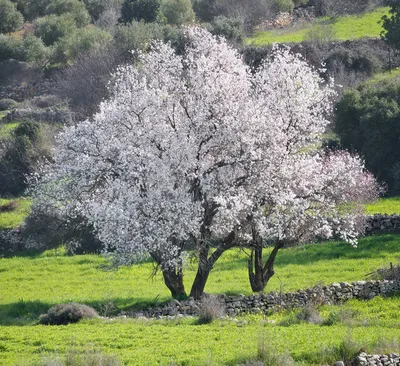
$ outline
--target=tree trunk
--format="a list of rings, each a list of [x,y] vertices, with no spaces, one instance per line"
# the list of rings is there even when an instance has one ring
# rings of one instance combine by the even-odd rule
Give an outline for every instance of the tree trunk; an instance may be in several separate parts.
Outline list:
[[[263,266],[262,242],[260,238],[256,238],[255,249],[252,249],[251,255],[248,261],[248,268],[249,278],[251,286],[253,292],[260,292],[264,290],[267,284],[270,279],[274,274],[274,262],[278,251],[284,246],[284,242],[278,241],[265,264]]]
[[[176,271],[175,269],[169,269],[161,268],[165,284],[171,292],[172,297],[175,298],[182,299],[187,297],[183,282],[183,274],[181,270]]]
[[[203,293],[209,275],[215,263],[225,251],[233,247],[233,244],[236,236],[234,232],[231,232],[223,241],[220,246],[217,247],[212,254],[208,258],[209,248],[207,244],[199,250],[199,263],[197,272],[191,289],[190,296],[194,297],[195,299],[199,299]]]

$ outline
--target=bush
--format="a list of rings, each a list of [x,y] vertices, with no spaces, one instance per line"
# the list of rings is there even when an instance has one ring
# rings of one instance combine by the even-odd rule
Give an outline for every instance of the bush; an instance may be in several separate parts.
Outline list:
[[[9,59],[24,60],[24,54],[23,45],[23,41],[13,36],[0,35],[0,61],[4,61]]]
[[[225,37],[228,40],[235,43],[242,43],[244,36],[244,28],[243,21],[237,18],[228,18],[224,16],[216,16],[212,21],[209,27],[209,31],[214,34]]]
[[[121,9],[121,13],[120,22],[125,23],[129,23],[133,20],[139,21],[152,22],[156,21],[159,14],[160,0],[125,0],[123,4]]]
[[[113,35],[115,47],[128,59],[131,51],[136,50],[145,50],[153,39],[164,39],[163,28],[159,24],[155,23],[148,23],[140,22],[133,20],[131,24],[121,25],[117,26],[114,30]]]
[[[4,99],[0,99],[0,111],[11,110],[9,109],[15,108],[18,104],[17,102],[12,99],[6,98]]]
[[[400,161],[399,139],[400,133],[400,97],[400,79],[393,79],[373,84],[369,83],[363,84],[356,89],[350,90],[345,93],[336,105],[335,114],[335,129],[344,147],[356,151],[364,156],[367,169],[373,173],[381,180],[385,181],[388,185],[389,190],[393,190],[396,185],[395,176],[396,168]]]
[[[199,324],[207,324],[212,322],[217,319],[224,317],[226,311],[225,304],[215,295],[208,295],[204,294],[200,300],[199,309],[200,309],[199,314],[199,318],[198,320]]]
[[[37,166],[46,159],[50,158],[53,145],[52,142],[52,132],[47,128],[37,123],[31,122],[23,122],[12,132],[12,137],[4,142],[0,155],[0,194],[5,195],[20,195],[27,186],[26,177],[34,172]]]
[[[335,30],[332,24],[316,24],[318,25],[314,25],[306,34],[305,37],[305,41],[315,44],[322,44],[332,42],[335,38]]]
[[[95,237],[93,227],[86,222],[85,218],[79,216],[75,217],[69,217],[64,215],[62,211],[48,205],[36,203],[32,208],[30,215],[26,218],[21,232],[22,238],[32,246],[32,248],[42,251],[56,248],[63,244],[69,254],[77,254],[94,253],[99,254],[104,247],[102,243]]]
[[[160,8],[162,14],[165,18],[168,24],[179,26],[188,23],[192,23],[194,20],[194,12],[192,6],[191,0],[162,0]]]
[[[67,304],[60,304],[50,308],[47,314],[42,314],[39,318],[39,323],[46,325],[66,325],[72,323],[76,323],[83,319],[88,319],[98,317],[96,310],[88,306],[83,304],[73,303]]]
[[[17,9],[15,5],[9,0],[0,0],[0,33],[8,33],[13,32],[17,30],[22,26],[23,22],[23,17],[21,13]]]
[[[24,36],[22,45],[24,52],[24,61],[28,62],[34,65],[42,66],[48,61],[51,52],[49,48],[46,47],[41,39],[36,37],[32,34],[28,34]]]
[[[26,6],[26,12],[24,13],[25,17],[28,21],[31,21],[37,18],[42,17],[47,14],[46,13],[46,9],[49,4],[50,4],[52,0],[29,0]]]
[[[35,22],[35,35],[42,39],[43,43],[47,46],[51,46],[61,38],[65,36],[69,35],[75,31],[77,27],[74,17],[69,14],[64,14],[60,16],[55,14],[51,14],[38,19]]]
[[[86,28],[76,29],[63,37],[57,42],[52,57],[52,61],[55,63],[68,64],[72,64],[79,55],[94,49],[98,49],[112,40],[112,36],[107,32],[94,27],[88,27]]]
[[[274,3],[275,13],[282,12],[292,13],[294,8],[294,4],[292,0],[275,0]]]
[[[81,1],[77,0],[52,0],[46,8],[46,15],[54,14],[60,16],[65,14],[69,14],[74,20],[78,28],[79,27],[83,27],[89,24],[90,17],[84,5]]]

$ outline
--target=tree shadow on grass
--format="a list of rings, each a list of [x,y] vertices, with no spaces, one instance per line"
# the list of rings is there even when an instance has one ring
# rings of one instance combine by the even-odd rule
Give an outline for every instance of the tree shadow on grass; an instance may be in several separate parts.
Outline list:
[[[47,313],[50,308],[60,303],[51,303],[38,300],[29,301],[19,300],[19,301],[12,303],[0,305],[0,326],[17,326],[32,325],[36,324],[41,314]],[[117,315],[122,311],[123,311],[129,315],[133,315],[137,311],[151,307],[161,306],[170,301],[170,298],[155,298],[151,299],[147,298],[118,298],[105,299],[93,301],[71,301],[85,304],[94,308],[100,316],[105,316],[110,317]],[[63,302],[68,304],[68,301]]]
[[[400,234],[391,233],[387,234],[376,235],[360,238],[357,247],[353,247],[346,242],[336,241],[318,243],[302,245],[297,247],[283,249],[278,252],[276,259],[276,265],[287,265],[291,264],[302,265],[307,265],[321,261],[337,259],[367,259],[383,257],[388,255],[393,257],[400,256]],[[232,258],[229,262],[217,262],[216,269],[219,271],[228,271],[240,267],[245,268],[247,264],[247,257],[243,255]],[[264,258],[267,259],[269,251],[273,248],[265,248]]]

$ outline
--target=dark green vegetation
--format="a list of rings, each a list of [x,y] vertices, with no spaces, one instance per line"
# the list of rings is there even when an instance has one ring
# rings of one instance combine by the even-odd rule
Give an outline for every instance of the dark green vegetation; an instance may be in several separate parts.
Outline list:
[[[399,146],[400,126],[400,79],[397,77],[374,83],[368,83],[362,84],[355,89],[346,91],[336,106],[335,115],[335,129],[344,148],[351,149],[364,156],[367,169],[374,173],[378,179],[387,183],[390,190],[395,191],[400,190],[400,150]]]
[[[295,361],[304,365],[331,363],[338,358],[341,342],[346,342],[349,336],[358,346],[374,352],[380,349],[395,351],[399,345],[395,342],[400,324],[398,308],[400,300],[396,297],[387,299],[377,298],[368,302],[352,301],[342,306],[325,306],[316,310],[322,319],[322,324],[310,324],[307,317],[297,315],[300,310],[269,315],[250,315],[234,320],[218,320],[209,324],[197,325],[196,319],[154,321],[122,319],[118,320],[90,320],[73,325],[53,327],[35,324],[40,314],[47,312],[52,305],[68,302],[79,302],[92,306],[102,315],[110,316],[123,309],[128,312],[133,309],[168,300],[170,296],[159,275],[150,280],[152,265],[147,263],[114,271],[103,271],[104,259],[95,255],[67,256],[59,249],[41,254],[0,259],[0,270],[2,281],[2,291],[0,299],[0,364],[11,365],[24,361],[29,362],[47,357],[68,355],[72,350],[84,353],[89,349],[101,351],[105,354],[114,355],[124,363],[132,365],[168,364],[172,362],[179,364],[234,364],[257,357],[260,339],[280,354],[290,354]],[[366,274],[386,265],[400,255],[399,236],[389,234],[362,239],[357,249],[340,242],[309,245],[300,248],[286,249],[277,257],[276,276],[271,282],[269,289],[289,291],[308,287],[321,282],[326,283],[363,279]],[[246,255],[232,250],[224,256],[211,273],[206,291],[212,293],[250,293],[246,272]],[[195,274],[189,269],[187,281]]]
[[[381,34],[386,43],[398,49],[400,49],[400,1],[398,0],[386,0],[390,7],[389,15],[385,15],[383,18],[382,25],[383,29]]]

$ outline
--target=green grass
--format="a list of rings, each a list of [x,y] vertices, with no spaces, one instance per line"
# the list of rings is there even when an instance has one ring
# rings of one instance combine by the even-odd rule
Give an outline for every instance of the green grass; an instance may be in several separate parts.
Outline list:
[[[399,67],[389,71],[387,71],[374,74],[366,83],[370,84],[374,84],[378,83],[395,78],[399,78],[400,76],[400,67]]]
[[[0,230],[5,229],[15,228],[19,226],[23,222],[26,215],[30,212],[30,208],[31,202],[28,198],[6,199],[0,199],[0,205],[3,205],[11,201],[14,201],[18,204],[15,210],[8,212],[0,212]]]
[[[161,274],[151,279],[152,263],[145,263],[116,271],[105,271],[102,267],[104,260],[100,255],[67,256],[61,251],[50,251],[40,255],[8,258],[0,260],[0,272],[2,280],[2,286],[0,298],[0,324],[14,321],[12,314],[25,313],[22,322],[31,322],[44,310],[55,304],[70,301],[83,302],[96,307],[100,312],[105,304],[111,301],[120,309],[145,306],[156,301],[167,301],[171,296],[163,283]],[[276,275],[271,280],[266,291],[279,290],[281,285],[285,292],[313,286],[317,283],[329,283],[341,281],[353,281],[365,278],[366,274],[395,261],[400,255],[400,237],[392,234],[362,238],[357,249],[341,242],[329,242],[282,250],[278,255],[275,269]],[[216,265],[211,274],[205,290],[210,293],[237,293],[250,294],[251,290],[247,276],[246,254],[233,250],[226,253]],[[188,265],[185,272],[185,284],[189,287],[195,275],[195,270]]]
[[[19,124],[18,122],[12,122],[14,123],[0,124],[0,139],[8,138],[11,135],[12,131],[16,129]]]
[[[335,38],[338,40],[350,40],[364,38],[375,38],[379,37],[382,28],[379,22],[383,15],[388,14],[388,8],[378,8],[370,12],[359,15],[340,16],[332,23],[335,33]],[[302,42],[305,38],[308,31],[312,28],[313,24],[307,22],[306,24],[289,28],[262,32],[258,32],[246,40],[246,44],[252,44],[259,46],[275,43],[295,43]],[[330,20],[327,18],[320,18],[315,21],[315,25],[326,23]]]
[[[287,326],[280,325],[281,320],[290,317],[290,313],[279,313],[270,316],[267,323],[264,316],[247,315],[238,321],[224,320],[205,325],[198,325],[195,319],[152,321],[124,319],[120,320],[94,320],[66,326],[49,326],[35,325],[38,315],[46,311],[54,304],[71,301],[85,303],[93,306],[102,314],[110,304],[126,310],[168,300],[170,296],[159,274],[151,280],[152,263],[145,263],[116,271],[103,270],[104,259],[96,255],[67,256],[63,250],[58,249],[35,255],[6,258],[0,258],[1,289],[0,294],[0,365],[28,364],[43,358],[67,354],[71,349],[84,352],[89,348],[117,356],[126,365],[168,365],[172,363],[180,365],[232,365],[256,355],[259,338],[263,337],[279,352],[289,351],[298,364],[307,365],[322,364],[321,351],[338,348],[341,341],[347,337],[349,326],[348,322],[340,321],[330,326],[313,325],[304,323]],[[361,239],[357,249],[343,242],[329,242],[282,250],[277,257],[276,274],[267,289],[288,291],[309,287],[319,282],[326,283],[364,279],[366,274],[400,257],[400,236],[386,234]],[[353,301],[341,307],[324,307],[320,310],[323,318],[332,318],[334,314],[348,308],[353,315],[352,334],[363,346],[371,349],[385,337],[390,340],[398,337],[400,324],[399,298],[375,299],[369,302]],[[246,267],[246,254],[232,250],[224,255],[212,271],[205,291],[211,293],[250,293]],[[188,287],[194,276],[194,269],[187,264],[185,280]]]
[[[0,120],[9,112],[7,111],[0,111]]]
[[[396,196],[398,197],[390,197],[378,199],[380,200],[375,203],[367,206],[366,209],[368,214],[375,214],[379,213],[384,214],[400,214],[400,197]]]

